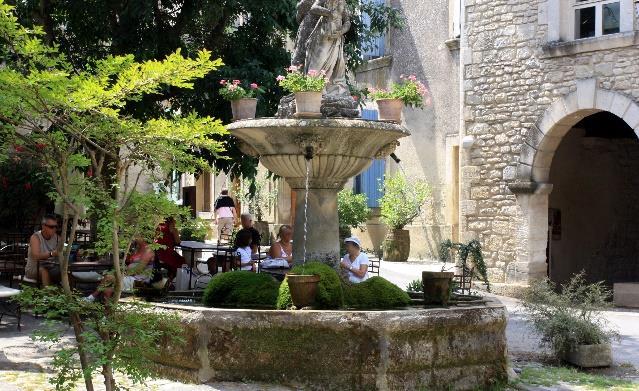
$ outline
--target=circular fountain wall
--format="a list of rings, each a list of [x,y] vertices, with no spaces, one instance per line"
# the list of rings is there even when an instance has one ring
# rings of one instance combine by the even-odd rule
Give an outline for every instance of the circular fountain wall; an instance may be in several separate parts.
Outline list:
[[[160,356],[154,358],[163,377],[194,382],[221,381],[256,381],[288,385],[296,388],[314,390],[411,390],[428,389],[465,390],[482,389],[507,378],[506,337],[506,310],[500,303],[490,302],[480,306],[429,309],[417,308],[387,311],[287,311],[239,310],[157,305],[162,308],[176,310],[182,318],[187,343],[178,347],[166,347]]]
[[[234,122],[226,128],[239,140],[241,150],[248,155],[259,157],[261,163],[268,169],[286,180],[296,194],[294,243],[304,243],[307,255],[306,259],[327,261],[339,259],[339,247],[337,205],[337,193],[349,179],[365,170],[375,158],[384,158],[394,151],[400,138],[411,135],[406,128],[392,123],[354,119],[284,119],[267,118]],[[297,261],[304,259],[304,245],[295,245],[293,257]],[[308,235],[305,242],[303,229],[305,216],[307,216]],[[308,202],[306,206],[306,177],[309,172],[308,185]]]

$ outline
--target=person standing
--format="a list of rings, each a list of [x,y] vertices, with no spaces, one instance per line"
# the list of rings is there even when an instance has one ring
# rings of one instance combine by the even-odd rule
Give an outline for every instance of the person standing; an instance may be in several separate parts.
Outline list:
[[[35,280],[39,279],[43,286],[47,286],[60,281],[61,274],[59,265],[57,261],[58,253],[58,248],[61,239],[57,232],[58,226],[58,218],[54,215],[48,214],[43,217],[41,225],[41,230],[34,233],[30,238],[26,265],[25,270],[26,277]],[[47,262],[39,265],[39,261],[49,261]]]
[[[234,224],[237,219],[237,213],[234,200],[229,195],[227,189],[223,189],[220,195],[216,200],[214,206],[214,210],[218,232],[218,242],[223,238],[230,239],[233,229]]]

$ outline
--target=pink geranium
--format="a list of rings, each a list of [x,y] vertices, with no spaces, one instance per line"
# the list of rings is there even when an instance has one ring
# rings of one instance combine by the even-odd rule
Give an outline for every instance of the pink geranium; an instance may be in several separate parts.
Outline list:
[[[251,83],[250,86],[250,88],[254,90],[259,88],[258,84],[256,83]]]
[[[286,79],[285,76],[279,75],[279,77],[278,75],[276,79],[279,83],[279,81],[282,81]]]
[[[233,80],[233,85],[238,86],[241,82],[240,80]]]
[[[318,75],[318,72],[315,70],[309,70],[308,73],[309,76],[314,77]]]
[[[227,80],[224,80],[224,79],[220,81],[220,85],[224,86],[227,85]]]

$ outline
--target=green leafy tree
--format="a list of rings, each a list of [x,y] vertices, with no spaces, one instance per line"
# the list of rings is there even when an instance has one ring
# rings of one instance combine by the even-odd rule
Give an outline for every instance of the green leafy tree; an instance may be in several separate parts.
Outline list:
[[[112,55],[132,54],[137,61],[160,60],[179,49],[186,57],[195,58],[202,47],[209,50],[215,58],[222,58],[225,66],[196,81],[192,89],[184,89],[167,86],[143,97],[137,102],[128,102],[121,110],[137,118],[144,118],[151,113],[163,113],[165,101],[170,101],[173,108],[186,113],[194,110],[203,115],[209,115],[227,122],[232,118],[229,104],[217,93],[222,79],[253,80],[267,91],[261,97],[258,109],[258,116],[272,116],[283,93],[275,79],[290,63],[290,55],[286,50],[286,41],[296,30],[296,0],[196,0],[124,1],[23,0],[16,3],[20,20],[25,26],[42,25],[46,40],[59,46],[61,52],[66,54],[74,70],[85,70],[87,65],[86,59],[102,59]],[[401,27],[403,19],[398,9],[367,0],[347,0],[352,16],[352,27],[346,37],[345,49],[350,71],[362,64],[362,52],[373,47],[377,38],[390,27]],[[218,135],[215,140],[227,142],[227,154],[235,159],[221,159],[205,151],[193,151],[214,163],[216,167],[237,177],[253,178],[257,173],[257,160],[243,155],[231,137]],[[363,13],[370,15],[370,23],[364,23]]]
[[[203,151],[216,156],[223,151],[223,144],[217,140],[226,133],[220,121],[190,113],[183,115],[169,101],[165,102],[165,110],[140,119],[129,115],[125,108],[165,89],[191,89],[194,82],[222,65],[221,60],[212,60],[210,52],[204,50],[189,58],[182,56],[179,49],[160,60],[136,62],[132,56],[110,56],[76,67],[57,48],[43,43],[43,28],[26,28],[19,24],[11,6],[0,0],[0,55],[4,65],[0,70],[0,154],[7,160],[7,151],[14,151],[41,162],[50,177],[58,201],[62,206],[63,227],[71,226],[70,232],[64,229],[58,250],[64,297],[69,306],[68,315],[74,329],[81,370],[64,375],[68,361],[61,362],[59,376],[69,376],[56,383],[57,388],[71,387],[71,382],[83,375],[87,390],[93,390],[92,373],[100,366],[107,391],[117,389],[113,376],[114,370],[121,370],[135,378],[139,367],[120,355],[123,341],[114,325],[120,313],[118,309],[125,267],[121,253],[127,253],[133,238],[153,239],[157,225],[164,217],[177,215],[182,212],[162,194],[137,192],[138,184],[144,172],[154,182],[161,180],[171,171],[191,172],[210,169],[206,161],[193,152]],[[78,221],[85,209],[98,215],[98,252],[111,252],[114,263],[114,293],[112,302],[101,308],[103,320],[95,324],[86,324],[75,304],[77,299],[70,287],[68,275],[68,261]],[[39,296],[34,305],[46,304],[46,300]],[[106,348],[96,350],[97,339]],[[91,339],[86,333],[87,327],[93,331]]]
[[[380,201],[381,215],[383,222],[393,229],[403,229],[406,225],[410,224],[420,215],[422,206],[431,197],[431,187],[423,180],[411,180],[410,186],[405,177],[400,172],[385,179],[383,188],[384,194]]]
[[[352,190],[343,190],[338,193],[338,214],[340,230],[347,230],[359,228],[367,221],[370,215],[370,208],[368,208],[367,197],[365,194],[354,194]]]

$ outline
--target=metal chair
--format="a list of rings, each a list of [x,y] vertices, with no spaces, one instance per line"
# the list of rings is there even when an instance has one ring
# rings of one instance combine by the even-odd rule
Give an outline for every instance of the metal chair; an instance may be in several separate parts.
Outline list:
[[[369,260],[368,274],[379,276],[380,274],[380,268],[381,262],[380,258],[376,257],[370,257]]]

